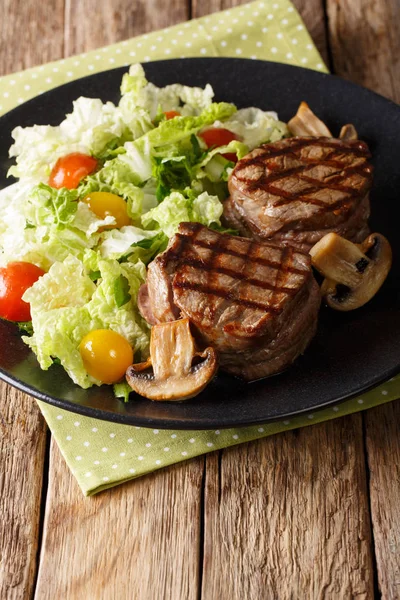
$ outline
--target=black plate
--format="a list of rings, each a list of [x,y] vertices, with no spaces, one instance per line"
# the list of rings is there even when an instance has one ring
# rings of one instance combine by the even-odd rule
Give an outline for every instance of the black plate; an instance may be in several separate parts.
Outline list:
[[[368,143],[372,152],[375,169],[372,203],[371,228],[387,236],[393,245],[394,263],[389,278],[376,298],[365,307],[351,313],[337,313],[322,309],[318,333],[305,354],[285,373],[249,384],[221,373],[200,396],[184,403],[156,403],[136,396],[128,405],[113,398],[111,387],[104,386],[83,390],[74,385],[60,367],[54,366],[47,372],[41,371],[34,356],[22,342],[14,325],[0,322],[0,377],[22,390],[53,405],[89,416],[117,422],[161,428],[196,429],[247,425],[281,419],[329,405],[358,394],[393,376],[400,368],[399,256],[400,252],[399,224],[400,220],[400,107],[365,89],[335,77],[281,64],[241,59],[200,59],[195,58],[148,63],[145,67],[148,79],[160,86],[175,82],[203,86],[209,81],[214,88],[217,99],[236,103],[238,107],[257,106],[263,109],[277,110],[281,119],[288,120],[295,112],[301,100],[305,100],[337,135],[342,124],[353,123],[362,139]],[[4,177],[10,164],[6,154],[12,141],[10,133],[16,125],[58,124],[71,109],[71,102],[81,95],[118,102],[120,81],[125,67],[79,79],[46,93],[18,107],[0,119],[0,187],[11,182]]]

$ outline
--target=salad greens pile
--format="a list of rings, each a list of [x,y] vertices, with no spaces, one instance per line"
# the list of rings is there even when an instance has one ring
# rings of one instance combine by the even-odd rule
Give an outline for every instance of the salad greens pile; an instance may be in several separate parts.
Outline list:
[[[181,221],[195,221],[221,230],[222,201],[227,195],[227,181],[234,164],[222,154],[235,154],[238,159],[260,144],[280,139],[289,134],[286,125],[278,120],[277,115],[254,107],[238,110],[232,103],[213,103],[214,92],[209,84],[204,89],[176,84],[160,88],[147,81],[142,65],[135,63],[123,77],[119,105],[97,99],[81,97],[73,103],[73,110],[59,126],[17,127],[13,132],[14,143],[9,156],[17,158],[9,173],[19,180],[0,193],[0,266],[13,261],[27,261],[47,271],[22,297],[31,307],[33,335],[23,338],[35,353],[42,369],[48,369],[54,361],[61,363],[75,383],[84,388],[102,384],[86,372],[79,350],[81,339],[93,329],[112,329],[126,338],[135,350],[135,359],[144,359],[148,352],[150,327],[138,312],[137,299],[139,287],[145,281],[146,266],[166,245]],[[57,159],[74,152],[90,155],[99,161],[98,171],[82,179],[77,189],[56,189],[48,185],[50,173]],[[124,198],[132,225],[106,230],[115,223],[113,216],[98,218],[82,200],[91,192],[110,192]],[[224,127],[238,138],[223,146],[208,148],[199,133],[209,127]],[[167,118],[167,111],[178,111],[178,116]]]

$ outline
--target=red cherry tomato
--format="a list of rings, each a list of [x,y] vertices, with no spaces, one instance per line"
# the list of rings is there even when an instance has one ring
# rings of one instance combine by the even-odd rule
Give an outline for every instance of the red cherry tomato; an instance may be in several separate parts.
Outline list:
[[[170,111],[165,111],[164,114],[167,120],[169,120],[175,117],[180,116],[182,114],[177,111],[173,110]]]
[[[228,160],[235,163],[238,161],[238,158],[236,154],[234,153],[225,153],[221,155]]]
[[[29,303],[22,300],[23,293],[34,284],[45,272],[40,268],[33,264],[25,262],[11,262],[5,267],[0,269],[0,317],[8,320],[25,322],[31,320],[30,307]]]
[[[203,139],[206,144],[208,148],[221,146],[228,145],[232,141],[239,138],[232,132],[224,128],[211,128],[199,133],[199,136]],[[237,157],[235,153],[226,153],[221,156],[233,162],[237,162]]]
[[[91,156],[79,153],[72,153],[58,159],[53,168],[50,175],[49,182],[50,186],[58,189],[64,187],[70,189],[75,189],[80,183],[81,179],[95,171],[98,165],[98,161]]]

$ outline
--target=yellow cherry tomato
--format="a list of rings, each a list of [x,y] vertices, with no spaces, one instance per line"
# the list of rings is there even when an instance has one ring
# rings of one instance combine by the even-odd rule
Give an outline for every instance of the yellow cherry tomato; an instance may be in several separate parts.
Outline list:
[[[90,375],[104,383],[109,384],[118,382],[124,375],[127,369],[133,362],[133,349],[126,339],[119,334],[111,330],[98,329],[90,332],[82,339],[79,348],[80,352],[85,368]]]
[[[89,207],[92,212],[102,219],[108,216],[113,216],[117,224],[104,227],[106,229],[120,228],[131,224],[131,220],[127,213],[127,205],[124,199],[117,195],[107,192],[92,192],[86,196],[83,200]]]

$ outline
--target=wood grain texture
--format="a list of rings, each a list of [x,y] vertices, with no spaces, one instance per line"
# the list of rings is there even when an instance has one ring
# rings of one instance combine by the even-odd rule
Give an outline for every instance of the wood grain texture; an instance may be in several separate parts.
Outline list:
[[[40,2],[21,0],[2,0],[1,5],[0,34],[0,75],[24,69],[53,60],[57,60],[63,56],[63,42],[64,0],[52,0],[51,5],[47,2]]]
[[[329,30],[329,36],[335,72],[346,78],[376,91],[398,102],[400,101],[400,3],[396,0],[327,0],[327,6]]]
[[[373,597],[373,571],[370,550],[370,533],[365,471],[363,461],[362,420],[360,414],[343,419],[272,437],[244,446],[223,451],[220,465],[216,455],[208,456],[205,495],[205,538],[202,600],[236,600],[243,599],[287,600],[296,598],[319,599],[332,598],[344,599],[357,598],[366,600]]]
[[[400,598],[400,443],[399,439],[400,423],[400,400],[368,411],[365,415],[366,437],[370,475],[370,490],[376,560],[378,569],[378,581],[383,600],[395,600]]]
[[[46,600],[50,598],[118,600],[157,599],[196,600],[198,596],[201,507],[201,493],[205,458],[196,459],[166,469],[90,498],[84,498],[56,445],[52,444],[50,462],[50,479],[41,558],[35,600]]]
[[[0,390],[0,598],[10,600],[24,600],[32,596],[36,570],[43,468],[46,442],[46,427],[44,421],[34,400],[1,382]]]
[[[197,18],[220,11],[244,4],[249,0],[191,0],[192,12],[192,18]]]
[[[204,566],[201,562],[201,540],[203,459],[190,461],[114,489],[90,499],[85,499],[55,446],[52,450],[44,535],[36,599],[59,598],[143,599],[168,598],[179,600],[199,596],[199,575],[203,568],[202,597],[207,600],[311,598],[373,598],[368,505],[365,478],[361,415],[356,416],[228,450],[208,457],[205,518]],[[189,13],[187,0],[157,1],[66,0],[64,21],[64,0],[55,0],[51,8],[33,1],[4,0],[0,42],[0,62],[2,73],[67,56],[185,20]],[[384,69],[391,60],[396,73],[400,52],[397,47],[396,1],[328,0],[331,37],[336,68],[348,77],[366,84],[397,99],[399,78]],[[41,476],[27,470],[33,458],[25,459],[26,480],[16,470],[23,450],[7,432],[9,442],[0,439],[1,514],[5,516],[0,541],[0,573],[8,587],[0,589],[0,598],[26,598],[32,589]],[[391,414],[389,407],[380,408],[384,415],[380,430],[374,427],[374,418],[366,421],[371,478],[372,512],[380,586],[385,598],[396,598],[398,580],[398,496],[391,491],[391,483],[398,487],[398,470],[393,471],[393,460],[399,464],[395,431],[400,423],[399,413]],[[326,58],[323,0],[294,0],[322,55]],[[194,17],[240,4],[246,0],[194,0],[191,8]],[[44,453],[43,423],[36,414],[22,429],[29,453],[30,427],[37,427],[37,457]],[[18,433],[18,415],[27,413],[23,398],[13,398],[14,411],[8,419]],[[376,40],[383,44],[386,60],[381,60]],[[382,16],[382,6],[389,7],[391,15]],[[376,52],[375,68],[368,62]],[[10,528],[8,515],[15,516]],[[389,435],[391,444],[381,443]],[[388,58],[387,46],[394,54]]]
[[[189,5],[186,0],[170,0],[166,3],[162,0],[138,0],[134,2],[130,0],[82,0],[79,4],[74,0],[66,0],[65,19],[65,56],[84,52],[154,30],[170,26],[188,19],[189,15]]]
[[[400,102],[400,3],[396,0],[328,0],[329,35],[335,72],[342,76],[357,82],[386,96],[395,101]],[[392,600],[400,598],[400,439],[400,403],[396,402],[368,411],[364,416],[370,478],[369,487],[378,583],[383,598]]]
[[[256,443],[222,452],[220,463],[216,455],[207,457],[207,469],[205,503],[205,528],[202,600],[252,598],[278,599],[301,598],[371,598],[373,594],[373,572],[361,416],[350,418],[263,440]],[[297,0],[295,4],[324,59],[327,58],[325,20],[322,2]],[[227,4],[214,2],[194,3],[194,17],[226,8]]]
[[[204,458],[192,461],[106,492],[90,500],[84,497],[54,443],[51,449],[48,491],[40,566],[35,599],[58,597],[71,599],[92,598],[110,599],[159,598],[196,599],[198,592],[202,482],[204,467]],[[78,3],[67,0],[65,11],[65,57],[186,20],[190,14],[186,1],[174,0],[168,4],[160,1],[138,2],[102,0],[95,2],[88,0]]]
[[[34,400],[0,382],[0,599],[24,599],[32,597],[36,572],[40,514],[40,504],[46,441],[46,426]],[[0,75],[26,68],[63,57],[64,0],[53,0],[50,11],[48,4],[18,0],[3,0],[0,24]]]

